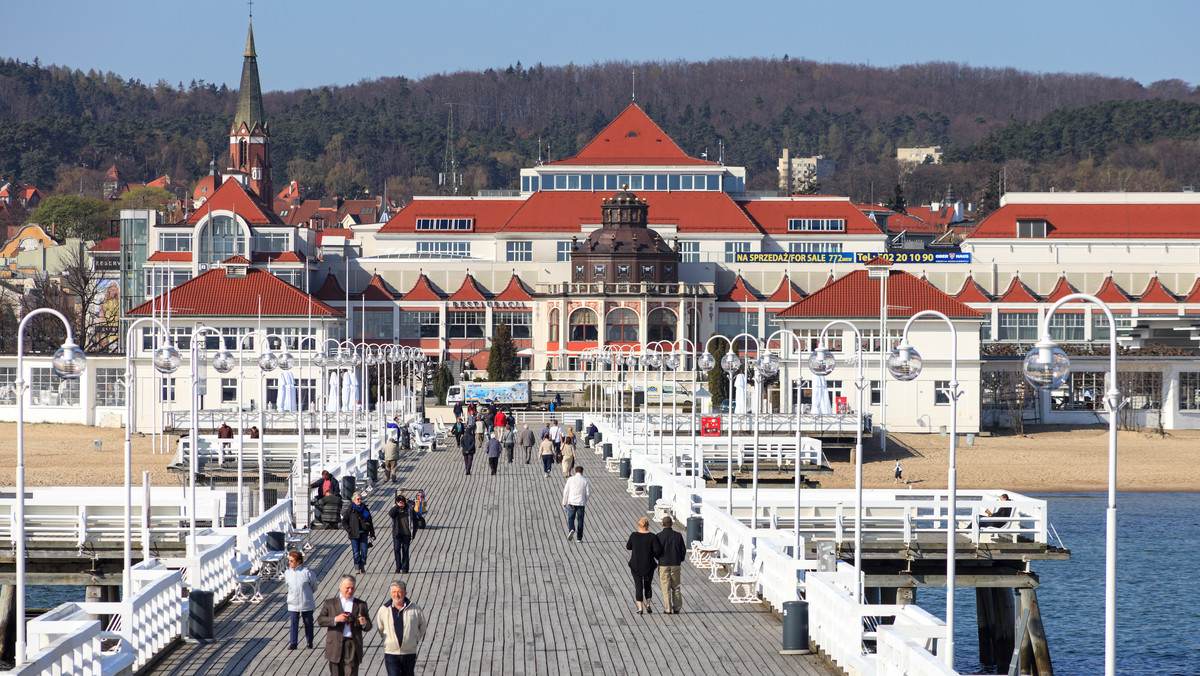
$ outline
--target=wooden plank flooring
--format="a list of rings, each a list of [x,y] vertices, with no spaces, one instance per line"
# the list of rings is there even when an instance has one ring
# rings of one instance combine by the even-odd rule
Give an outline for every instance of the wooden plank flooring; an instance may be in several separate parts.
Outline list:
[[[404,576],[412,599],[422,606],[431,625],[419,652],[417,671],[424,674],[690,674],[837,674],[815,656],[780,656],[781,620],[759,606],[729,604],[728,585],[713,583],[685,562],[683,569],[684,610],[680,615],[636,615],[624,543],[644,515],[647,500],[628,497],[623,480],[605,472],[597,454],[583,449],[579,457],[592,483],[583,543],[568,542],[561,500],[563,477],[557,468],[544,478],[539,460],[501,464],[498,476],[489,476],[485,457],[479,453],[471,477],[463,474],[461,455],[455,449],[413,453],[401,463],[403,489],[425,489],[429,504],[428,527],[413,540],[411,573]],[[324,630],[318,627],[314,650],[287,651],[286,590],[279,581],[266,584],[267,600],[257,605],[229,605],[219,614],[214,642],[179,645],[156,665],[152,673],[179,676],[190,674],[328,674],[322,651]],[[393,484],[381,484],[368,498],[380,537],[368,556],[367,574],[359,577],[358,595],[374,609],[387,599],[394,568],[387,510],[392,505]],[[321,580],[318,600],[334,596],[338,576],[352,569],[350,549],[341,531],[313,531],[314,548],[307,561]],[[367,638],[362,675],[384,674],[382,639],[374,631]],[[663,610],[657,583],[653,608]]]

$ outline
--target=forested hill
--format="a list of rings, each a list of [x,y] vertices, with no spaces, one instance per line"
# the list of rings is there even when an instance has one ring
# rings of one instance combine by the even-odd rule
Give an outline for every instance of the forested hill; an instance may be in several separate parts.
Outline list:
[[[272,135],[276,186],[295,178],[312,192],[388,191],[396,196],[430,192],[446,153],[447,121],[452,108],[456,133],[454,154],[470,189],[514,187],[518,169],[542,158],[559,159],[574,153],[631,101],[632,71],[637,69],[637,101],[688,153],[716,158],[723,144],[725,163],[749,168],[751,188],[774,188],[776,158],[784,146],[796,155],[823,154],[837,161],[838,172],[824,189],[864,200],[905,182],[911,202],[938,196],[951,183],[966,198],[981,191],[995,161],[1024,161],[1010,175],[1034,188],[1047,181],[1062,189],[1100,189],[1071,174],[1071,163],[1136,160],[1138,175],[1129,189],[1166,189],[1200,179],[1187,174],[1196,167],[1200,91],[1174,79],[1145,87],[1133,81],[1092,75],[1046,74],[935,63],[890,68],[824,63],[784,58],[638,64],[615,62],[585,66],[522,66],[429,76],[421,79],[386,78],[348,86],[268,93],[264,98]],[[213,153],[223,154],[237,92],[201,82],[148,85],[113,75],[0,60],[0,176],[48,187],[90,185],[96,173],[115,163],[130,181],[148,180],[166,174],[186,184],[202,176]],[[896,146],[945,145],[959,161],[942,167],[902,171],[894,161]],[[1110,126],[1144,116],[1174,116],[1133,133]],[[1162,149],[1162,142],[1184,159],[1167,164],[1143,146]]]

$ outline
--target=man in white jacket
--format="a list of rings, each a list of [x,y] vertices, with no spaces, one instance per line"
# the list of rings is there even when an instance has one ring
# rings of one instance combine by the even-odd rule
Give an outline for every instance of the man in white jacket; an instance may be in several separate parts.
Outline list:
[[[581,542],[583,534],[585,507],[590,494],[590,481],[583,476],[583,467],[576,466],[574,475],[565,482],[562,499],[562,505],[567,514],[567,541],[574,539]]]
[[[414,674],[418,647],[426,631],[427,623],[422,610],[419,606],[407,598],[406,583],[397,579],[391,583],[390,594],[391,598],[378,609],[375,620],[375,625],[384,640],[385,656],[385,665],[388,676],[408,676]]]

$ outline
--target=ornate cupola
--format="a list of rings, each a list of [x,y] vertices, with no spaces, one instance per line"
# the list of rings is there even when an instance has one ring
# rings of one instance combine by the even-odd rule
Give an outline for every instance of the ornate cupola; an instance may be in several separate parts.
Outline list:
[[[270,135],[264,114],[252,24],[248,32],[236,114],[230,133],[230,152],[227,172],[235,177],[264,204],[270,207],[273,201],[273,191],[271,175]]]
[[[645,200],[624,189],[612,197],[604,199],[601,208],[602,227],[592,232],[586,240],[572,252],[573,269],[572,282],[635,283],[669,283],[678,281],[679,256],[658,233],[647,226],[649,206]]]

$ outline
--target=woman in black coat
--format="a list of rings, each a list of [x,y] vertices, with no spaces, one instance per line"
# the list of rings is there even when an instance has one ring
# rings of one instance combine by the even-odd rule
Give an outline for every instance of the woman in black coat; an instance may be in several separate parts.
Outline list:
[[[466,475],[470,475],[474,456],[476,452],[476,443],[475,436],[469,431],[464,433],[460,441],[460,446],[463,456]]]
[[[644,600],[644,612],[651,613],[650,603],[652,596],[652,582],[657,563],[663,552],[661,543],[655,534],[649,533],[649,522],[647,518],[641,518],[638,522],[638,531],[630,534],[626,547],[631,553],[629,564],[635,583],[635,597],[638,615],[643,614],[643,598]]]
[[[390,509],[388,514],[392,521],[392,532],[396,573],[409,573],[409,552],[411,540],[416,528],[416,516],[415,511],[404,495],[397,494],[395,498],[395,505]]]

